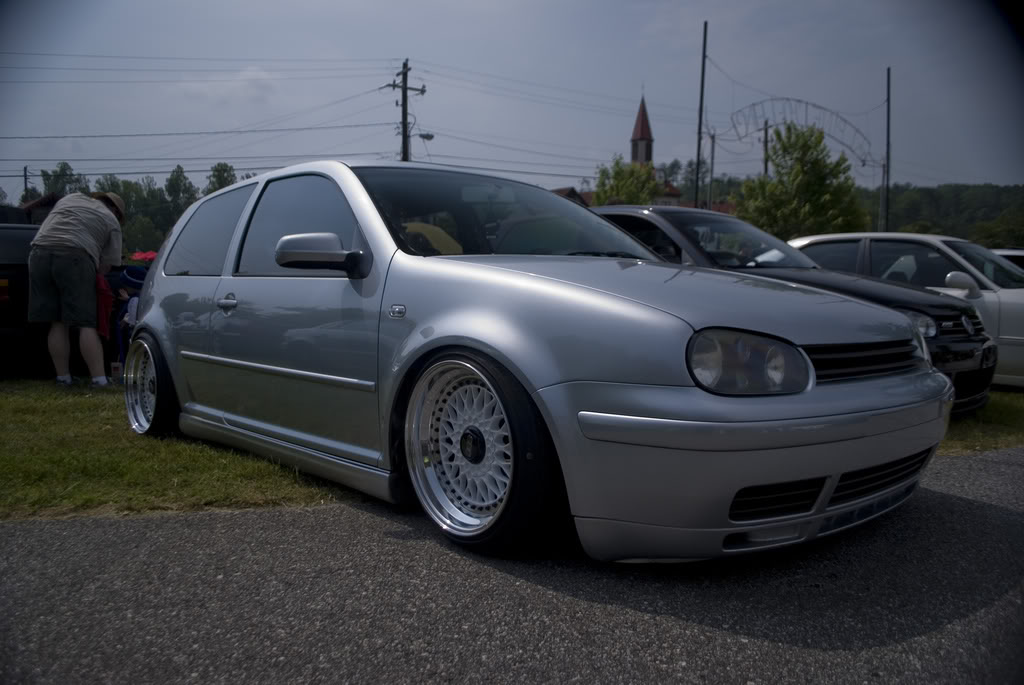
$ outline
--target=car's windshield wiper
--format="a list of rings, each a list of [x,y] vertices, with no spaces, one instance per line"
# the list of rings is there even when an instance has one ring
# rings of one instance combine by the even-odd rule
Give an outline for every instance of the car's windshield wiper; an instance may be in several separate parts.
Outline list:
[[[642,257],[628,252],[620,251],[573,251],[575,252],[564,253],[568,256],[590,256],[635,259],[643,259]]]

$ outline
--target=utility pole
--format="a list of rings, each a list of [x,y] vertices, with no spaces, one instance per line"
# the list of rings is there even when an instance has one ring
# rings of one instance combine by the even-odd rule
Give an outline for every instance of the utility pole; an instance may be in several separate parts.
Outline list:
[[[405,58],[402,69],[395,75],[401,77],[401,84],[394,81],[384,86],[394,89],[401,89],[402,94],[400,103],[402,112],[401,131],[402,138],[401,151],[401,161],[410,161],[410,132],[408,118],[408,75],[410,70],[408,58]],[[422,84],[420,88],[411,88],[412,92],[422,95],[426,92],[426,86]]]
[[[769,121],[765,119],[763,138],[764,176],[768,177],[769,169],[769,159],[768,154],[769,146],[768,141]]]
[[[26,164],[23,168],[24,191],[27,192],[28,188],[28,168]]]
[[[710,134],[711,147],[710,162],[710,170],[707,197],[707,209],[712,209],[713,186],[714,178],[714,169],[715,151],[716,145],[715,141],[716,135],[713,130]]]
[[[887,166],[883,160],[882,167],[882,181],[879,190],[880,199],[879,208],[879,214],[876,229],[878,231],[883,231],[887,230],[887,198],[884,190],[887,184]]]
[[[699,185],[701,161],[702,130],[703,122],[705,72],[708,22],[704,20],[703,27],[703,40],[699,102],[698,123],[697,152],[695,165],[694,194],[694,207],[697,207],[699,203]]]
[[[886,101],[886,155],[883,178],[884,182],[884,228],[881,230],[889,231],[889,192],[891,173],[890,138],[890,100],[891,68],[887,66]]]

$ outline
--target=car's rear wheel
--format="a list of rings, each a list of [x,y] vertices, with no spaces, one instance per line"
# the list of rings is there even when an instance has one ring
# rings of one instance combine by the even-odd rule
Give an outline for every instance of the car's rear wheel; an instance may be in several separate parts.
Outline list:
[[[148,332],[141,332],[130,344],[125,363],[125,402],[130,425],[136,433],[147,435],[161,435],[176,429],[180,411],[175,391],[168,367],[154,338]]]
[[[547,533],[562,529],[549,518],[559,513],[561,480],[554,451],[541,418],[524,389],[513,376],[492,361],[466,352],[436,357],[425,365],[410,394],[405,420],[405,449],[408,469],[414,491],[427,514],[454,541],[489,552],[518,552],[548,537]]]

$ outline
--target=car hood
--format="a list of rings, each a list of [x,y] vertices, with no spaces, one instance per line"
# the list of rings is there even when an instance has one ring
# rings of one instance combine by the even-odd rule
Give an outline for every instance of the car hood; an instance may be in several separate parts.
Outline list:
[[[905,316],[885,308],[820,289],[742,273],[635,260],[579,257],[475,255],[431,258],[475,264],[517,272],[603,292],[647,305],[681,318],[696,330],[708,327],[729,327],[770,334],[801,345],[892,341],[913,336],[909,321]]]
[[[911,309],[930,315],[953,314],[971,314],[971,305],[959,298],[914,286],[877,278],[844,272],[819,269],[785,268],[758,268],[755,274],[768,278],[779,279],[830,290],[870,301],[885,306]],[[752,273],[742,269],[741,273]]]

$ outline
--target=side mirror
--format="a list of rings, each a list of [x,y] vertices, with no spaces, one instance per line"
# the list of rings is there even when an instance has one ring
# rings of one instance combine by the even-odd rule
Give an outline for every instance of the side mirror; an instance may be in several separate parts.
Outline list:
[[[945,281],[946,288],[965,290],[967,299],[976,299],[980,297],[981,293],[976,281],[967,273],[960,271],[952,271],[947,274]]]
[[[332,269],[346,273],[350,278],[359,279],[364,278],[368,275],[371,262],[370,257],[361,251],[345,251],[338,236],[332,233],[307,233],[301,234],[284,235],[278,242],[275,251],[275,260],[278,265],[288,268],[305,269]]]

